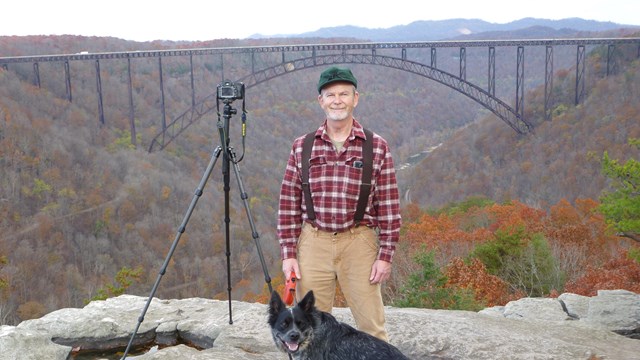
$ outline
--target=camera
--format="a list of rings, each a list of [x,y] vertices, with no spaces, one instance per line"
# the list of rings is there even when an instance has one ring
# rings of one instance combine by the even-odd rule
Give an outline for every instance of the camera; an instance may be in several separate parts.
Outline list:
[[[224,81],[217,86],[217,99],[227,99],[231,100],[242,99],[244,98],[244,84],[241,82],[236,83],[229,81]]]

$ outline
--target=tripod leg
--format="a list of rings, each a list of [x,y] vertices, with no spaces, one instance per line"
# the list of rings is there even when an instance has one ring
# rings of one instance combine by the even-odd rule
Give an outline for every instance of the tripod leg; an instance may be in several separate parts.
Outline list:
[[[171,258],[176,249],[181,236],[185,232],[186,226],[191,216],[207,182],[222,150],[222,146],[218,146],[214,151],[207,167],[196,190],[191,202],[180,226],[166,258],[163,264],[145,305],[138,319],[138,322],[133,332],[123,355],[121,359],[124,360],[130,349],[141,324],[144,320],[145,315],[156,292],[162,278],[165,273]]]
[[[263,273],[264,273],[265,281],[268,286],[269,291],[270,295],[273,291],[271,283],[271,279],[269,275],[266,263],[262,252],[259,235],[256,228],[250,208],[248,202],[248,196],[245,190],[239,170],[239,167],[236,160],[236,156],[233,151],[229,150],[231,157],[231,162],[233,165],[234,171],[240,191],[244,206],[248,219],[252,232],[252,236],[254,240],[262,267]]]

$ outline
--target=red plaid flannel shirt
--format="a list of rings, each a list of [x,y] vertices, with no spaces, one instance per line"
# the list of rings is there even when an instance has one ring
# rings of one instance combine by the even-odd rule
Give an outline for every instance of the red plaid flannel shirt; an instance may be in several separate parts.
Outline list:
[[[365,135],[361,125],[354,120],[351,134],[346,140],[340,153],[338,154],[326,132],[326,122],[317,130],[312,153],[310,158],[309,179],[316,219],[314,225],[321,230],[332,232],[342,232],[354,227],[354,217],[357,206],[362,168],[354,165],[355,161],[362,161],[362,143]],[[374,151],[372,187],[362,224],[379,230],[380,249],[378,259],[391,262],[399,236],[401,222],[398,190],[393,161],[386,140],[374,133],[373,143]],[[277,227],[282,259],[295,258],[297,241],[304,221],[309,222],[301,184],[301,160],[304,135],[294,141],[281,186]]]

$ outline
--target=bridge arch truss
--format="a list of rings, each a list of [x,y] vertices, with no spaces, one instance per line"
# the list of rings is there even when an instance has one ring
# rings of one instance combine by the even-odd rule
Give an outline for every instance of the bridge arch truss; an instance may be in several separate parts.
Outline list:
[[[405,71],[431,79],[458,91],[486,107],[520,134],[528,133],[532,128],[514,109],[488,92],[462,78],[431,66],[401,58],[380,55],[346,54],[339,55],[326,55],[299,59],[259,71],[242,79],[246,86],[250,87],[290,72],[308,68],[328,65],[349,63],[350,64],[365,64],[378,65]]]
[[[249,55],[251,59],[251,69],[246,71],[247,75],[235,80],[243,82],[247,88],[296,71],[332,64],[368,64],[397,69],[431,79],[464,94],[489,110],[520,134],[530,133],[534,128],[524,117],[524,47],[546,47],[544,86],[544,115],[547,120],[551,119],[554,64],[554,46],[576,46],[575,69],[575,105],[585,100],[585,81],[586,45],[606,47],[606,76],[616,72],[616,46],[631,45],[637,48],[637,55],[640,59],[640,38],[623,38],[592,38],[586,39],[451,41],[380,43],[339,43],[299,45],[236,47],[148,51],[136,51],[113,53],[82,53],[78,54],[11,57],[0,57],[0,67],[7,71],[11,63],[32,63],[35,86],[41,87],[39,62],[61,62],[64,66],[64,75],[68,101],[72,102],[69,61],[94,61],[98,96],[98,119],[104,125],[105,119],[102,97],[100,61],[115,59],[127,59],[130,112],[131,142],[136,143],[131,84],[131,61],[137,58],[158,58],[162,114],[162,131],[150,141],[149,151],[163,149],[193,123],[217,108],[216,94],[210,94],[196,102],[194,83],[193,56],[217,55],[221,58],[222,79],[224,79],[224,55]],[[167,123],[165,111],[162,61],[163,57],[188,57],[191,65],[191,107]],[[516,81],[515,108],[510,106],[495,95],[496,80],[496,47],[516,47]],[[467,80],[467,48],[487,48],[487,85],[485,89]],[[458,48],[459,73],[455,74],[438,68],[436,53],[438,48]],[[430,64],[409,60],[407,54],[408,49],[430,49]],[[281,61],[268,63],[261,70],[256,70],[256,57],[266,53],[281,53]],[[386,55],[397,50],[401,54]],[[295,60],[286,58],[296,56]]]

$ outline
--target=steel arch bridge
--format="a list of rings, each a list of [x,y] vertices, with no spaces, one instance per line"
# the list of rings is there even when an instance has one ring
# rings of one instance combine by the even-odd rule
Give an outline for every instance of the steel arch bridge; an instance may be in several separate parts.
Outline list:
[[[355,54],[343,54],[339,55],[327,55],[298,59],[274,66],[258,71],[238,80],[244,84],[247,89],[286,74],[315,67],[337,64],[365,64],[378,65],[405,71],[434,80],[464,94],[489,110],[505,122],[519,134],[526,134],[533,129],[532,125],[526,122],[521,114],[517,114],[516,110],[480,87],[452,74],[430,66],[401,58],[377,55]],[[190,125],[216,109],[217,94],[211,94],[193,108],[188,110],[167,125],[167,131],[160,132],[152,141],[149,148],[150,153],[157,146],[163,149]],[[168,138],[167,133],[171,134]]]
[[[217,109],[217,93],[210,94],[197,102],[195,97],[193,56],[219,55],[222,61],[225,54],[251,56],[251,69],[245,72],[249,73],[235,81],[243,82],[248,88],[297,71],[333,64],[367,64],[397,69],[433,80],[465,95],[493,113],[519,134],[527,134],[534,128],[524,117],[524,75],[525,47],[545,47],[544,103],[545,119],[551,119],[553,78],[554,48],[561,46],[576,46],[575,69],[575,103],[579,104],[585,96],[585,80],[586,46],[606,47],[606,76],[616,71],[616,46],[636,46],[636,57],[640,59],[640,38],[624,38],[513,40],[456,41],[389,43],[341,43],[296,45],[239,47],[106,53],[82,53],[78,54],[16,57],[0,57],[0,67],[9,70],[9,65],[17,63],[33,63],[34,84],[40,88],[40,62],[57,62],[63,64],[67,100],[72,101],[72,90],[69,61],[94,61],[95,67],[99,122],[105,123],[102,93],[100,62],[113,59],[126,59],[127,63],[130,112],[131,142],[135,145],[136,141],[133,104],[131,61],[137,58],[158,58],[162,114],[162,130],[151,140],[149,148],[150,152],[163,149],[192,124],[204,116]],[[191,107],[167,123],[165,110],[162,59],[166,57],[188,57],[190,62],[191,92]],[[502,47],[516,47],[515,108],[509,105],[495,95],[496,73],[496,49]],[[487,84],[485,89],[467,80],[467,48],[487,48]],[[437,67],[437,50],[441,48],[458,48],[458,73],[447,72]],[[281,60],[256,71],[256,56],[270,53],[281,53]],[[430,64],[408,59],[407,53],[408,49],[427,49],[430,53]],[[380,54],[399,51],[401,56]],[[224,79],[224,60],[221,65]],[[293,55],[297,58],[286,59]]]

